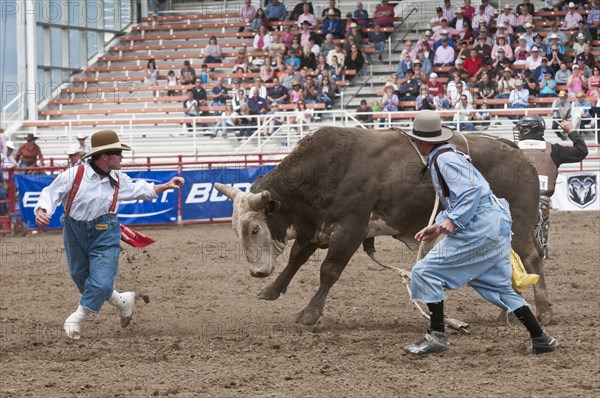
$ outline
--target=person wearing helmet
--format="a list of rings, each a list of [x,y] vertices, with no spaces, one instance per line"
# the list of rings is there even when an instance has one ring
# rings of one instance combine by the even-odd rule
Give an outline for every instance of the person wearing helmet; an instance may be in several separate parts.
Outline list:
[[[543,251],[543,258],[548,259],[548,249],[547,245],[548,239],[550,204],[550,199],[554,192],[559,167],[565,163],[574,163],[579,162],[586,158],[588,150],[584,140],[580,133],[576,131],[570,121],[557,121],[558,126],[562,129],[564,133],[573,143],[572,147],[563,146],[559,144],[550,144],[544,140],[545,122],[540,116],[530,115],[520,119],[514,129],[516,138],[518,137],[518,145],[535,166],[538,172],[540,187],[540,210],[536,228],[536,236]]]

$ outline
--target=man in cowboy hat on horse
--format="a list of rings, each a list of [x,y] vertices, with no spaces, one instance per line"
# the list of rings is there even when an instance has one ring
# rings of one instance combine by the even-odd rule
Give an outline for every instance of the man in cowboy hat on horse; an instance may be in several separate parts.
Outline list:
[[[64,244],[71,276],[81,294],[77,310],[68,317],[63,326],[68,338],[79,339],[81,332],[81,327],[90,312],[98,313],[106,300],[118,309],[122,327],[126,327],[130,322],[135,304],[135,294],[131,292],[120,293],[114,289],[120,251],[121,230],[117,215],[118,202],[132,200],[151,200],[161,193],[169,189],[178,189],[185,183],[182,177],[174,177],[168,183],[155,185],[142,180],[134,181],[120,170],[123,157],[122,152],[132,150],[129,146],[122,144],[114,131],[106,130],[93,134],[91,140],[91,152],[84,157],[88,162],[69,169],[58,175],[54,181],[42,191],[39,201],[35,209],[36,222],[41,228],[48,225],[55,210],[60,203],[64,204],[63,229]]]
[[[512,220],[507,200],[496,198],[482,174],[472,165],[468,156],[459,152],[448,142],[454,135],[452,130],[442,126],[439,113],[422,109],[414,120],[412,132],[405,132],[410,136],[419,152],[424,156],[429,156],[428,165],[435,191],[445,209],[437,215],[435,224],[424,228],[414,236],[417,241],[433,241],[442,233],[446,235],[424,258],[416,263],[411,274],[412,300],[426,303],[430,312],[431,324],[423,339],[403,348],[409,353],[419,355],[444,352],[449,349],[449,340],[444,328],[444,289],[455,289],[468,284],[487,300],[508,312],[512,312],[526,327],[533,341],[527,352],[535,354],[552,351],[558,346],[557,341],[542,329],[525,300],[513,290],[511,279],[512,271],[510,260]]]

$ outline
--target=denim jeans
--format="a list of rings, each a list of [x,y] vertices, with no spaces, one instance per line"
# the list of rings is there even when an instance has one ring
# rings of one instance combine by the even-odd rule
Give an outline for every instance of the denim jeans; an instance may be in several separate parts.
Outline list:
[[[154,16],[162,16],[164,15],[163,11],[164,11],[166,6],[166,2],[162,3],[160,3],[156,0],[148,0],[148,2],[149,6],[152,11]]]
[[[474,131],[474,124],[470,122],[460,122],[459,124],[458,122],[456,127],[458,131]]]
[[[64,245],[71,276],[81,294],[79,304],[93,312],[98,313],[104,302],[111,297],[118,268],[118,263],[120,252],[120,225],[116,214],[107,214],[90,221],[78,221],[66,215],[63,218],[63,233]]]
[[[385,41],[380,42],[376,43],[375,44],[375,54],[378,56],[382,56],[383,53],[385,48]],[[369,54],[367,54],[367,60],[370,62],[372,62],[372,56],[369,52]]]

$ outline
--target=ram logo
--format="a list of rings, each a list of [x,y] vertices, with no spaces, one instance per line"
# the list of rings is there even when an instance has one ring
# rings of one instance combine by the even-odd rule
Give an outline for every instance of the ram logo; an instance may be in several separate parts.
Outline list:
[[[578,175],[572,176],[567,178],[568,190],[568,200],[579,208],[585,208],[596,200],[598,191],[597,180],[597,176],[593,174],[588,175]]]

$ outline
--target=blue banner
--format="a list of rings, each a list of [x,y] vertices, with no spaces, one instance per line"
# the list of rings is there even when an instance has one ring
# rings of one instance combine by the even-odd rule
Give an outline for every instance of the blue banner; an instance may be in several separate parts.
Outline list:
[[[233,210],[232,202],[228,198],[217,191],[214,187],[214,183],[218,182],[224,184],[234,186],[245,192],[248,191],[252,183],[257,177],[267,174],[275,166],[262,166],[258,167],[235,169],[217,169],[194,171],[184,171],[182,174],[186,181],[181,193],[183,197],[182,220],[199,220],[204,219],[227,218],[231,217]]]
[[[135,200],[121,203],[118,209],[120,223],[127,225],[168,223],[177,221],[178,200],[179,190],[168,190],[151,201],[142,201]],[[56,175],[15,175],[14,179],[19,193],[19,201],[22,217],[28,226],[32,228],[36,227],[34,211],[43,188],[50,185]],[[134,180],[143,179],[149,182],[160,183],[166,182],[177,175],[177,171],[138,171],[140,172],[126,172]],[[53,215],[49,228],[62,228],[61,220],[64,210],[61,204]]]

